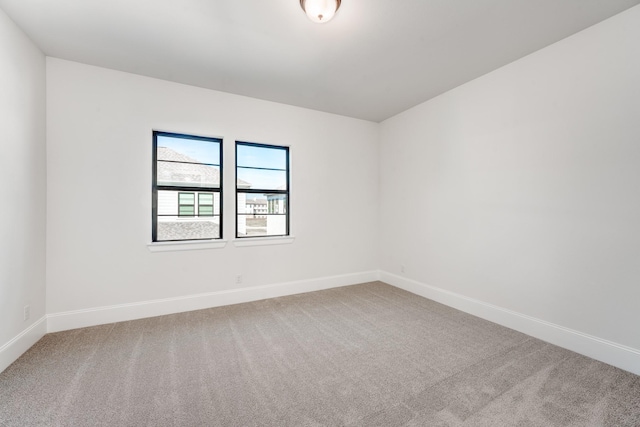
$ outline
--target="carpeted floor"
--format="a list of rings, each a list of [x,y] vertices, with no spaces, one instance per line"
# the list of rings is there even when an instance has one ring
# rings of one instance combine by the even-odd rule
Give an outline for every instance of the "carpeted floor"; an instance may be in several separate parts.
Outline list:
[[[365,284],[224,307],[49,334],[0,375],[0,426],[463,426],[640,426],[640,377],[378,282]]]

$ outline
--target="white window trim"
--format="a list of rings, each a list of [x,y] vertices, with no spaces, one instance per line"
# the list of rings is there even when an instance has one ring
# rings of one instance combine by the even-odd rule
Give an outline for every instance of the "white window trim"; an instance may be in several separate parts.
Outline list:
[[[211,241],[180,241],[158,242],[147,243],[147,247],[150,252],[159,252],[178,251],[195,250],[218,249],[226,247],[227,240],[213,240]]]
[[[237,238],[233,240],[234,246],[239,247],[258,246],[273,245],[290,244],[294,242],[296,236],[290,235],[286,236],[259,237]]]

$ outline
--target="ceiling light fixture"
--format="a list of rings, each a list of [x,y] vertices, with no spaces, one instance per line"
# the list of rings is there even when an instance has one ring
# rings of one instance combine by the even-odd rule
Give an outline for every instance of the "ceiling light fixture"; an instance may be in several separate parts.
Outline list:
[[[341,0],[300,0],[300,5],[310,20],[316,23],[324,23],[330,21],[334,16],[341,4]]]

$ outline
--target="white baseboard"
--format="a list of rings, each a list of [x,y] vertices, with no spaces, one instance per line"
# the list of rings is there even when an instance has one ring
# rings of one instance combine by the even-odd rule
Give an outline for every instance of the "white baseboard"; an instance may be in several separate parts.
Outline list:
[[[85,327],[176,313],[247,302],[344,286],[379,280],[379,271],[372,271],[268,285],[235,289],[171,298],[108,306],[49,314],[47,332],[55,332]]]
[[[640,376],[640,350],[625,346],[529,316],[496,306],[452,292],[387,272],[380,271],[380,280],[386,283],[470,314],[518,331],[550,343],[617,367]]]
[[[44,316],[38,320],[18,335],[1,347],[0,348],[0,373],[8,367],[47,333],[47,320],[46,316]]]

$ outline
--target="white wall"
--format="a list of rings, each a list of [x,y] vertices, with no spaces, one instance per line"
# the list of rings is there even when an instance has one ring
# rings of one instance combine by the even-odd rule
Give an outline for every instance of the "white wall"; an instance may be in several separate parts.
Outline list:
[[[47,57],[48,231],[47,310],[54,315],[71,311],[257,286],[318,279],[377,270],[377,174],[378,124],[139,76]],[[224,137],[224,238],[230,240],[225,248],[195,251],[151,253],[146,246],[151,240],[152,129]],[[291,231],[296,238],[293,244],[253,247],[236,247],[231,240],[234,236],[234,140],[291,146]],[[243,284],[236,285],[236,274],[243,274]]]
[[[380,222],[384,225],[381,241],[381,269],[400,282],[420,284],[446,295],[472,299],[635,349],[640,347],[640,5],[573,36],[381,123],[380,176]]]
[[[43,319],[45,313],[45,236],[46,194],[45,108],[45,57],[0,9],[0,183],[0,197],[2,201],[0,211],[0,372],[40,337],[46,328]],[[26,322],[23,318],[23,308],[26,304],[30,306],[30,318]]]

